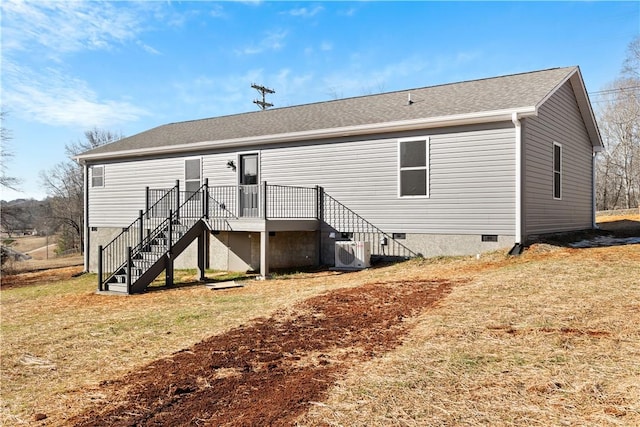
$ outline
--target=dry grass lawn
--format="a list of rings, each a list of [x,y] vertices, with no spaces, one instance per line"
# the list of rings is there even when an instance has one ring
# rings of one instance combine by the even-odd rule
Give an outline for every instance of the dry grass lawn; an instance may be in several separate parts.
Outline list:
[[[414,327],[404,345],[371,361],[353,366],[350,374],[331,390],[330,396],[298,421],[300,425],[384,426],[467,425],[640,425],[640,245],[587,249],[572,249],[538,244],[515,259],[496,252],[479,258],[466,257],[419,260],[353,273],[300,273],[264,282],[251,282],[245,287],[214,292],[198,284],[126,297],[95,295],[96,275],[1,290],[1,425],[63,425],[67,416],[78,413],[102,396],[95,395],[95,386],[212,336],[329,290],[397,279],[466,279],[442,303],[413,320]],[[193,278],[186,274],[179,279],[187,282]],[[34,422],[45,413],[45,421]]]
[[[402,348],[356,369],[336,387],[327,401],[317,406],[301,421],[299,425],[359,426],[493,425],[640,425],[640,245],[582,250],[534,247],[521,258],[474,274],[470,262],[461,264],[460,274],[473,274],[473,281],[456,288],[440,306],[420,317],[413,332]],[[439,275],[443,269],[426,264],[423,274]]]

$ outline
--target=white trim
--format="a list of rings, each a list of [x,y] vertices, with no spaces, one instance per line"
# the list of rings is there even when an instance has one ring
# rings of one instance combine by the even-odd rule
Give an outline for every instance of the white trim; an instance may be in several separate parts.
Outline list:
[[[590,141],[593,147],[598,147],[602,148],[603,144],[599,129],[597,126],[595,117],[592,106],[581,75],[580,68],[576,66],[572,72],[571,72],[558,84],[535,106],[536,111],[567,82],[571,81],[572,87],[578,107],[589,136]]]
[[[514,112],[512,115],[512,119],[515,129],[515,208],[515,244],[523,244],[522,223],[523,216],[522,213],[522,162],[522,132],[521,123],[519,119],[518,114]]]
[[[553,140],[552,163],[552,169],[553,173],[552,180],[552,194],[554,200],[562,200],[563,190],[562,191],[563,177],[563,157],[564,157],[562,144],[561,144]],[[556,198],[555,189],[556,170],[555,167],[555,148],[556,146],[560,148],[560,170],[557,172],[559,176],[559,182],[560,180],[559,186],[560,196]]]
[[[295,142],[313,139],[321,139],[371,134],[383,132],[395,132],[444,127],[510,121],[513,113],[517,113],[520,118],[537,115],[537,110],[535,106],[527,106],[518,108],[417,119],[324,129],[242,138],[236,138],[213,141],[206,141],[140,149],[124,150],[106,153],[80,155],[73,158],[83,162],[101,159],[112,159],[150,155],[178,153],[183,153],[208,149],[221,149],[243,147],[264,144]]]
[[[84,212],[84,225],[83,229],[84,251],[84,272],[89,272],[90,262],[90,244],[89,221],[89,174],[88,165],[85,164],[83,168],[83,180],[84,192],[83,196]],[[103,179],[104,181],[104,174]]]
[[[403,199],[420,198],[422,199],[430,197],[430,174],[431,170],[430,159],[430,136],[415,136],[417,137],[399,138],[397,142],[397,197]],[[426,171],[426,185],[425,190],[426,194],[422,195],[402,195],[401,188],[401,171],[424,170]],[[401,167],[401,145],[405,142],[425,142],[425,166],[413,167]]]

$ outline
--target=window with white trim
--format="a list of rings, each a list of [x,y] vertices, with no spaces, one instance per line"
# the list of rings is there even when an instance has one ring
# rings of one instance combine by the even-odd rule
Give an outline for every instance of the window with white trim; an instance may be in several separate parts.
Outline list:
[[[562,197],[562,148],[561,144],[554,142],[553,145],[553,195],[554,199],[560,200]]]
[[[422,137],[420,138],[412,138],[400,139],[398,142],[398,191],[399,197],[429,197],[429,137]]]
[[[104,187],[104,166],[93,166],[91,169],[91,186],[92,188],[99,187]]]
[[[185,159],[185,191],[188,193],[192,193],[197,192],[201,185],[201,158],[196,158],[194,159]]]

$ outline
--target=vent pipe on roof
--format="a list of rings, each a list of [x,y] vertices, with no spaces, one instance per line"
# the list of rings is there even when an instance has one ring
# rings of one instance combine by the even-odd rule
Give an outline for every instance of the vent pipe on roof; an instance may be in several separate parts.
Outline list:
[[[411,98],[411,93],[409,92],[408,94],[407,105],[412,105],[414,103]]]

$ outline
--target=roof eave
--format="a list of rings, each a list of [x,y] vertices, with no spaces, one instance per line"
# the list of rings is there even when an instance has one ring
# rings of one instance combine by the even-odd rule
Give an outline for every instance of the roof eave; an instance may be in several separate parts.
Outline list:
[[[82,163],[103,160],[110,160],[201,151],[209,149],[238,148],[242,147],[318,139],[323,139],[382,133],[396,132],[445,127],[511,121],[514,113],[520,118],[537,115],[537,108],[533,106],[517,108],[417,119],[343,127],[251,137],[199,142],[158,147],[118,151],[74,156],[74,159]]]

